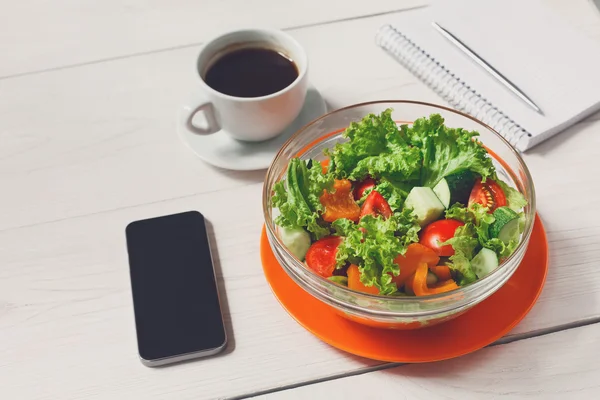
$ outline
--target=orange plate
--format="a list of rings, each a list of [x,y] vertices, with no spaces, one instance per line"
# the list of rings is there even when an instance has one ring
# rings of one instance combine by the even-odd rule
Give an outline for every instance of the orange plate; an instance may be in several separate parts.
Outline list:
[[[506,334],[520,322],[533,306],[542,290],[545,281],[548,265],[548,249],[546,235],[540,219],[537,214],[528,249],[521,264],[507,283],[491,296],[464,314],[452,320],[431,327],[414,330],[394,330],[373,328],[350,321],[336,314],[332,308],[313,297],[297,285],[286,273],[278,263],[270,247],[264,227],[261,238],[261,257],[266,278],[279,302],[298,323],[325,342],[341,350],[360,356],[382,361],[397,362],[429,362],[453,358],[473,352],[497,340]]]

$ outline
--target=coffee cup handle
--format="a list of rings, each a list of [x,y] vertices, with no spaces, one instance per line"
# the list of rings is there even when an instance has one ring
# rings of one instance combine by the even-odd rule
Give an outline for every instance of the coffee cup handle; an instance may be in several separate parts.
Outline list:
[[[197,134],[203,135],[207,135],[212,134],[216,132],[220,129],[215,113],[214,107],[212,103],[207,101],[200,104],[194,107],[185,106],[185,113],[186,111],[185,120],[186,128],[191,132]],[[200,111],[204,114],[207,124],[205,127],[199,127],[193,124],[193,119],[195,115],[199,113]]]

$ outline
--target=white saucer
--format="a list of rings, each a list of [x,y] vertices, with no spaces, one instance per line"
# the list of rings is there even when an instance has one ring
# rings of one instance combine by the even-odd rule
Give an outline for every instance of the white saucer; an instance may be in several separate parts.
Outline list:
[[[276,154],[287,139],[302,127],[327,112],[327,108],[323,98],[316,88],[311,85],[308,89],[304,105],[298,117],[277,137],[261,142],[248,142],[238,141],[222,130],[210,135],[201,135],[193,133],[186,129],[184,105],[180,107],[178,112],[177,129],[179,136],[188,147],[199,157],[206,162],[218,167],[231,170],[242,170],[246,171],[264,169],[268,168]],[[200,94],[194,94],[188,104],[200,104],[203,98]]]

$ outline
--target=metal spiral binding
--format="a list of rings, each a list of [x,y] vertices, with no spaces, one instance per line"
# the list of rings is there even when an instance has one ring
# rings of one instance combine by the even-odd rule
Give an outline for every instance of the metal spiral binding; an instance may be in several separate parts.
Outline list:
[[[481,95],[406,36],[390,25],[384,25],[378,31],[376,37],[376,43],[406,68],[455,108],[469,114],[490,126],[504,136],[506,140],[514,146],[525,136],[531,137],[531,134],[497,108]]]

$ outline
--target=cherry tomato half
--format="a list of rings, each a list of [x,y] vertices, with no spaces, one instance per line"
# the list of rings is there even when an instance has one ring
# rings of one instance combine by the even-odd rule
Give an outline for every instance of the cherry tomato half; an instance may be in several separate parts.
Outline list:
[[[436,221],[426,226],[420,234],[420,239],[419,243],[431,249],[439,256],[443,256],[445,257],[454,255],[455,251],[451,245],[447,245],[441,246],[440,244],[445,242],[453,237],[457,228],[464,225],[464,223],[460,221],[452,219],[445,219]]]
[[[313,271],[326,278],[331,277],[335,269],[337,249],[343,239],[338,236],[330,236],[319,240],[312,244],[308,250],[305,257],[306,263]]]
[[[495,181],[488,179],[483,183],[481,182],[481,178],[478,178],[471,192],[468,204],[469,206],[474,203],[478,203],[489,208],[489,213],[493,212],[496,208],[508,205],[507,204],[506,197],[502,189]]]
[[[364,217],[366,215],[374,215],[372,216],[382,215],[386,219],[392,215],[392,211],[388,203],[385,199],[380,193],[376,191],[372,191],[365,200],[361,209],[360,218]]]
[[[366,178],[366,179],[356,185],[353,192],[354,198],[357,201],[361,199],[367,189],[372,189],[375,187],[376,183],[372,178]]]

